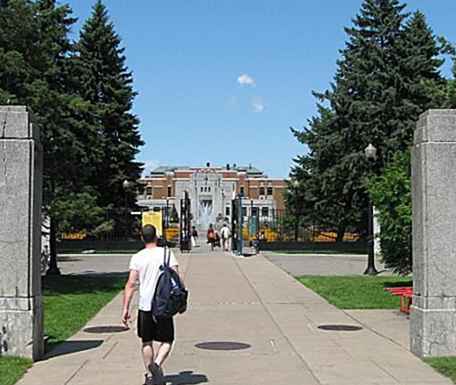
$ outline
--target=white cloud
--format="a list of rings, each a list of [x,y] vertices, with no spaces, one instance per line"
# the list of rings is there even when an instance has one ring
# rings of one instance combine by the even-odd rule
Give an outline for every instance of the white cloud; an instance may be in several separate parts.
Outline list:
[[[251,103],[252,108],[254,112],[260,113],[264,111],[265,109],[265,105],[262,99],[260,98],[254,98]]]
[[[157,160],[143,160],[144,165],[143,176],[147,176],[149,175],[151,171],[160,166],[160,162]]]
[[[237,79],[238,83],[241,85],[251,86],[255,86],[256,84],[255,79],[247,74],[241,74]]]

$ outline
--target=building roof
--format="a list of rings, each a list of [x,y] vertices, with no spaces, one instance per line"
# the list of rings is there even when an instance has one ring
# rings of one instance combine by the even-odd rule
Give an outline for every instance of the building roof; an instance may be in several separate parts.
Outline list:
[[[156,176],[163,175],[167,172],[174,172],[177,170],[184,170],[193,171],[202,168],[218,170],[222,171],[225,170],[233,170],[239,172],[245,172],[249,175],[258,175],[265,176],[263,172],[257,168],[251,165],[247,166],[239,166],[235,165],[229,165],[229,169],[227,166],[223,167],[218,166],[200,167],[178,166],[160,166],[154,169],[150,172],[150,176]]]

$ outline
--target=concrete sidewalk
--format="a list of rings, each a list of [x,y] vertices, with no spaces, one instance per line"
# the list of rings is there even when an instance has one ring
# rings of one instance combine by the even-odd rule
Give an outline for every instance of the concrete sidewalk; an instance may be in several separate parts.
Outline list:
[[[177,318],[177,341],[174,351],[165,368],[169,384],[263,385],[268,383],[295,385],[451,385],[450,381],[435,372],[401,345],[367,328],[353,332],[326,332],[316,328],[322,324],[345,324],[362,326],[349,314],[335,308],[263,257],[237,258],[219,252],[209,253],[201,251],[179,256],[191,295],[189,312]],[[102,384],[131,385],[142,384],[143,371],[135,329],[124,333],[102,334],[77,333],[70,341],[51,353],[50,357],[34,366],[19,384],[24,385],[97,385]],[[120,313],[120,295],[91,321],[89,326],[118,325]],[[245,344],[246,349],[229,351],[200,349],[196,345],[205,342],[232,342]]]

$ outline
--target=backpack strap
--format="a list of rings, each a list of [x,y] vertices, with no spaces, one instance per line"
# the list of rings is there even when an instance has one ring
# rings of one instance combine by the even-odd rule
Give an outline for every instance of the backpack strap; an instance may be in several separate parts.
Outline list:
[[[170,256],[171,252],[165,244],[164,249],[164,266],[166,267],[170,267]],[[168,250],[168,254],[167,252]]]

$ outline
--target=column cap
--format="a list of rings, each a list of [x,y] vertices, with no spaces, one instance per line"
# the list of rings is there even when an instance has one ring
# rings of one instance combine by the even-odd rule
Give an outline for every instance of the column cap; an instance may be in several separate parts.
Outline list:
[[[414,133],[414,144],[417,145],[424,143],[437,142],[456,142],[456,109],[432,109],[422,114],[418,120],[417,127]]]
[[[16,106],[2,105],[0,108],[0,139],[39,139],[39,134],[38,129],[33,126],[30,122],[29,113],[26,106]]]

